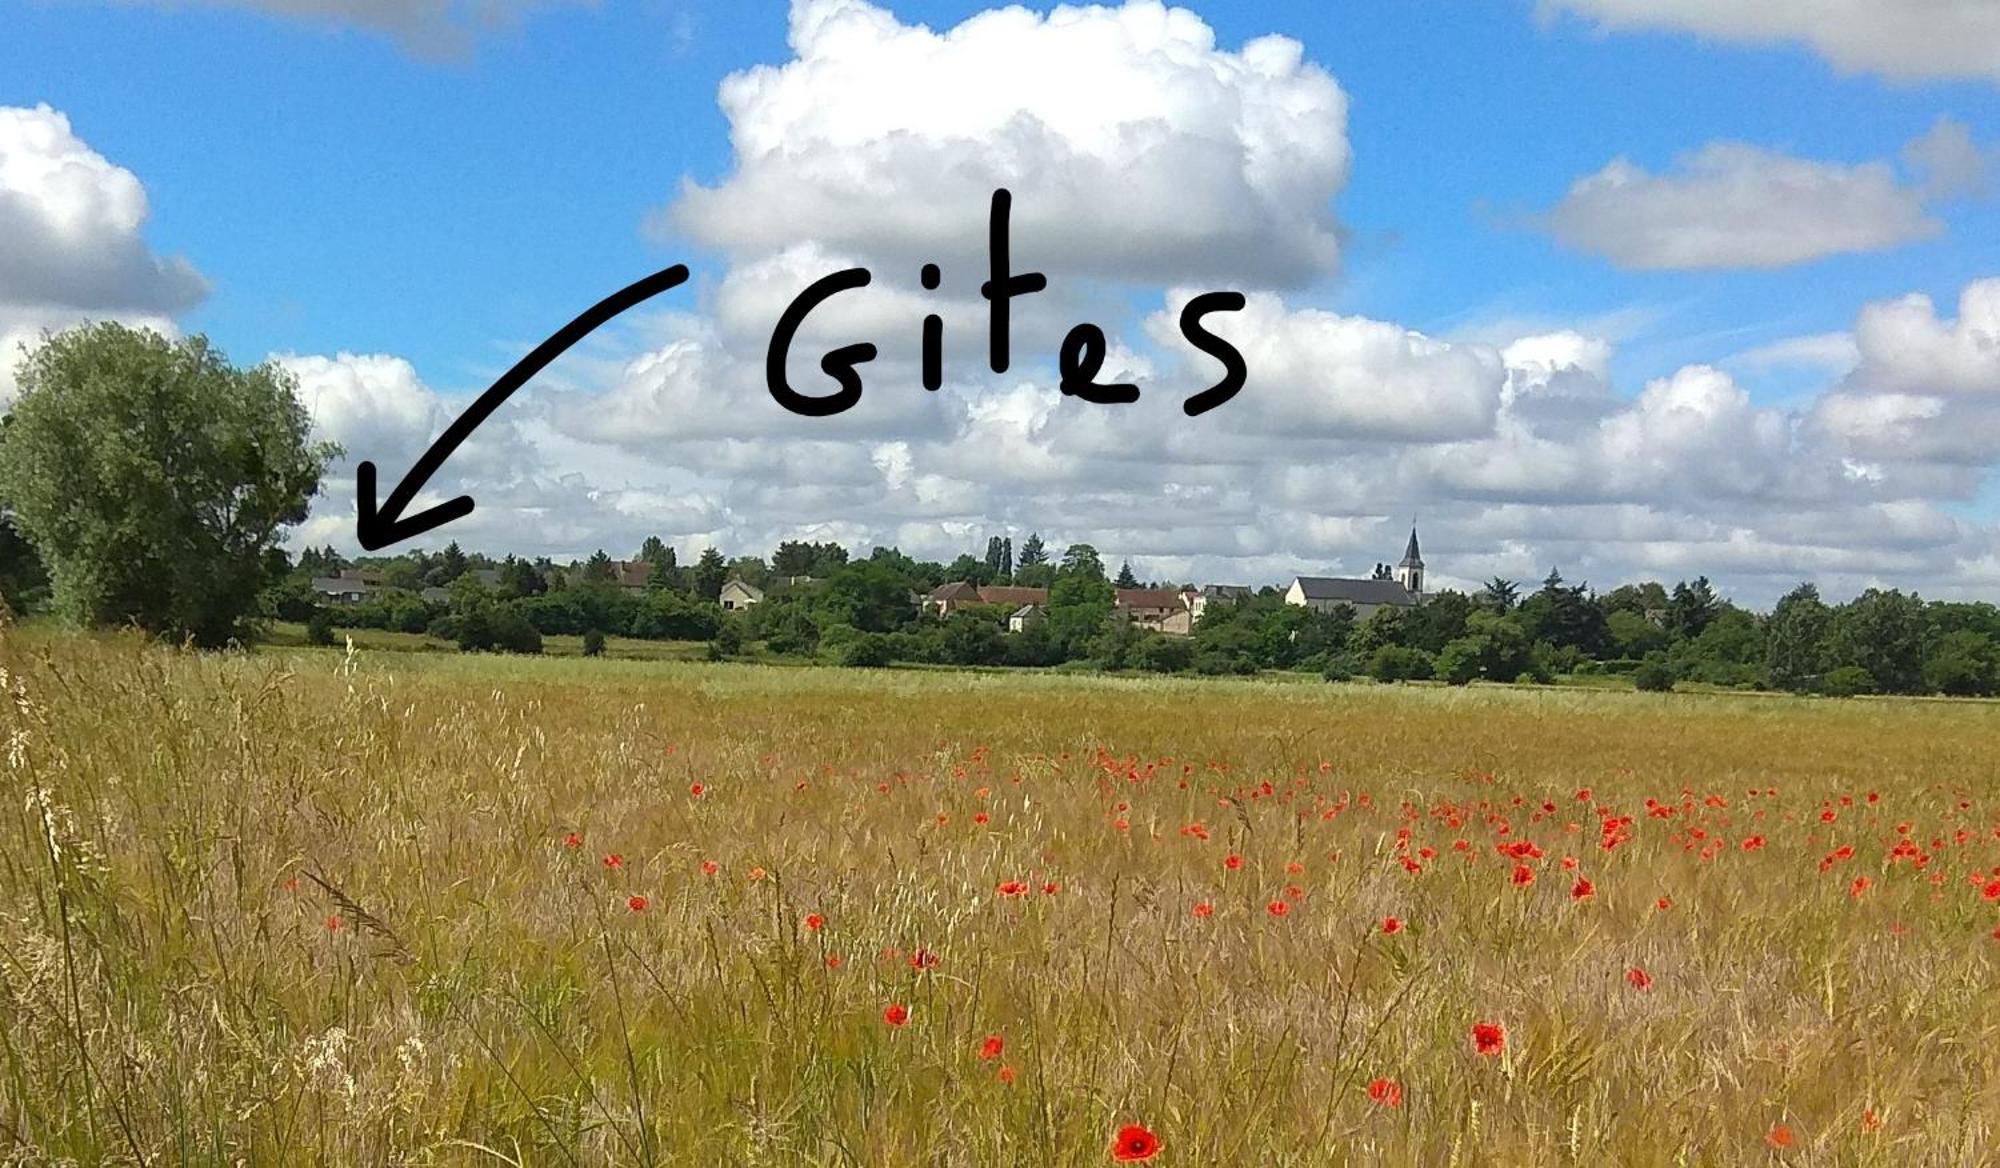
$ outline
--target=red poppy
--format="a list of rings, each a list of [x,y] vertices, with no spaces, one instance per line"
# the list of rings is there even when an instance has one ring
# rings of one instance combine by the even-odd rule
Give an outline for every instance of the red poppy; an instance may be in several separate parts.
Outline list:
[[[1393,935],[1403,930],[1403,922],[1395,916],[1384,917],[1381,927],[1383,933]]]
[[[1781,1123],[1774,1126],[1766,1136],[1766,1141],[1770,1146],[1781,1149],[1791,1147],[1795,1142],[1795,1136],[1793,1130],[1787,1125]]]
[[[1120,1162],[1136,1162],[1150,1160],[1160,1151],[1162,1144],[1154,1134],[1140,1125],[1126,1125],[1120,1129],[1112,1150],[1113,1158]]]
[[[604,856],[602,862],[604,867],[608,869],[619,869],[623,867],[624,863],[622,855],[615,853]]]
[[[1240,870],[1243,864],[1243,860],[1241,856],[1237,854],[1231,854],[1225,858],[1224,863],[1225,868],[1231,871]]]
[[[1056,895],[1060,890],[1060,885],[1056,882],[1045,882],[1042,886],[1042,891],[1048,895]]]
[[[934,953],[922,947],[920,947],[913,951],[909,959],[909,963],[913,969],[922,970],[934,968],[939,964],[939,957]]]
[[[634,912],[644,912],[649,904],[648,898],[642,895],[632,895],[627,902],[628,908]]]
[[[328,916],[325,920],[325,928],[330,932],[336,932],[343,928],[345,923],[339,915],[336,914]]]
[[[1472,1028],[1472,1036],[1477,1053],[1488,1056],[1498,1055],[1504,1050],[1506,1039],[1504,1027],[1496,1023],[1478,1022]]]
[[[1651,989],[1652,981],[1650,976],[1643,968],[1633,967],[1626,972],[1626,980],[1636,990],[1645,991]]]
[[[701,798],[705,793],[706,789],[703,783],[697,782],[690,785],[690,795],[695,798]]]
[[[1672,905],[1670,898],[1665,897],[1661,897],[1656,900],[1655,905],[1656,909],[1660,911],[1666,911],[1670,909]]]
[[[767,873],[765,869],[761,866],[751,867],[748,873],[749,880],[754,881],[761,881],[766,877]]]
[[[981,1046],[979,1058],[989,1061],[998,1057],[1004,1049],[1004,1038],[999,1035],[991,1035],[984,1040]]]
[[[1028,884],[1018,880],[1010,880],[1001,883],[997,886],[997,890],[1002,896],[1015,897],[1023,895],[1028,891]]]
[[[996,1076],[999,1082],[1004,1085],[1011,1084],[1016,1080],[1017,1074],[1016,1069],[1010,1065],[1003,1065],[998,1071]]]
[[[567,848],[575,849],[581,847],[583,842],[582,836],[578,833],[574,832],[570,832],[565,837],[562,844]]]
[[[1274,917],[1282,917],[1288,914],[1291,906],[1283,900],[1272,900],[1267,906],[1267,911]]]
[[[901,1027],[907,1023],[909,1016],[907,1008],[902,1003],[892,1003],[884,1009],[882,1016],[886,1024],[893,1027]]]
[[[1871,886],[1872,882],[1868,876],[1859,876],[1852,881],[1849,891],[1850,896],[1858,898]]]
[[[1194,916],[1201,919],[1212,917],[1214,909],[1211,903],[1205,901],[1199,902],[1193,906],[1192,911]]]
[[[1592,896],[1594,892],[1594,885],[1588,878],[1579,878],[1573,886],[1570,894],[1573,899],[1581,900]]]
[[[1869,1108],[1864,1111],[1861,1127],[1864,1132],[1872,1132],[1878,1130],[1881,1125],[1881,1120],[1877,1112],[1873,1108]]]
[[[825,963],[828,968],[833,969],[838,969],[842,967],[844,963],[844,959],[838,954],[831,954],[827,956]]]
[[[804,925],[808,930],[815,931],[822,929],[825,923],[825,919],[820,913],[809,913],[804,919]]]
[[[1511,877],[1512,883],[1518,886],[1526,886],[1534,880],[1534,870],[1526,864],[1517,864],[1512,873]]]
[[[1996,878],[1984,886],[1982,890],[1982,895],[1985,900],[1991,901],[2000,900],[2000,878]]]
[[[1399,1083],[1391,1079],[1378,1077],[1368,1084],[1367,1091],[1370,1099],[1379,1105],[1392,1108],[1400,1106],[1402,1099],[1402,1089]]]

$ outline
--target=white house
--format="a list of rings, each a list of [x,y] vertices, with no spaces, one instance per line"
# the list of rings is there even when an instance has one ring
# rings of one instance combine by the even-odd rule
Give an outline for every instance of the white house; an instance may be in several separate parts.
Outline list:
[[[720,590],[718,599],[721,607],[727,611],[741,611],[756,606],[764,597],[764,591],[738,578],[731,578],[724,583]]]

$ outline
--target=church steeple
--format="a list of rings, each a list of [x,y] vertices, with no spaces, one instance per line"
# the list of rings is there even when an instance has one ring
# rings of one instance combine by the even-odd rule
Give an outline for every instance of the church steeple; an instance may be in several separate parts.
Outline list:
[[[1420,551],[1417,530],[1413,524],[1405,554],[1397,567],[1395,577],[1412,596],[1422,597],[1424,582],[1424,564]]]

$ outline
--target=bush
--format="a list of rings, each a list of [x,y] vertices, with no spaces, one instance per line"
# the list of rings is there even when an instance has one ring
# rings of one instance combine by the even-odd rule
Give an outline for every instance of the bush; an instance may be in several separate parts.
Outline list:
[[[1397,645],[1383,645],[1369,658],[1368,671],[1371,677],[1380,682],[1398,682],[1432,678],[1435,673],[1435,663],[1431,655],[1421,650]]]
[[[893,647],[888,635],[879,633],[863,633],[840,644],[836,659],[837,663],[845,667],[866,668],[877,668],[889,665],[893,660]]]
[[[741,623],[734,619],[725,619],[709,642],[707,658],[712,661],[719,661],[739,655],[743,647],[743,632]]]
[[[1327,682],[1350,682],[1360,671],[1358,663],[1351,655],[1343,653],[1327,654],[1321,673]]]
[[[1656,652],[1647,656],[1631,673],[1635,689],[1646,692],[1670,692],[1674,688],[1675,680],[1674,673],[1663,654]]]
[[[585,632],[582,637],[582,652],[584,657],[598,657],[603,654],[605,647],[605,636],[601,631],[593,628]]]
[[[321,610],[315,610],[306,623],[306,640],[309,645],[320,646],[331,646],[335,644],[334,629],[331,614]]]
[[[1820,687],[1821,692],[1832,697],[1849,697],[1874,693],[1877,689],[1875,679],[1867,669],[1856,665],[1848,665],[1831,670],[1822,677]]]
[[[1191,666],[1194,655],[1194,646],[1190,638],[1160,634],[1153,634],[1141,642],[1135,656],[1138,667],[1154,672],[1171,673],[1184,671]]]

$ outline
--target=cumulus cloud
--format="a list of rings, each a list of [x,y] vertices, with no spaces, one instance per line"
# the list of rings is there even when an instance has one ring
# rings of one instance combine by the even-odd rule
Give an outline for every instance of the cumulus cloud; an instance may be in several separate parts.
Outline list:
[[[141,234],[151,208],[139,178],[101,156],[76,135],[66,115],[46,105],[0,108],[0,286],[0,406],[13,398],[15,371],[24,348],[35,346],[44,331],[57,331],[91,319],[115,319],[172,333],[172,316],[197,304],[206,294],[206,282],[185,259],[155,255]]]
[[[2000,462],[2000,278],[1971,283],[1961,294],[1956,320],[1943,319],[1929,296],[1917,295],[1869,305],[1861,312],[1854,335],[1860,361],[1837,389],[1818,403],[1813,420],[1838,446],[1859,458],[1890,462],[1931,462],[1982,471]]]
[[[1987,0],[1538,0],[1542,13],[1571,12],[1611,30],[1653,29],[1683,31],[1711,40],[1760,44],[1794,42],[1810,47],[1844,73],[1875,73],[1896,81],[1963,79],[2000,81],[2000,7]]]
[[[1678,160],[1673,172],[1655,175],[1624,158],[1577,182],[1546,218],[1546,227],[1567,247],[1604,256],[1620,267],[1645,270],[1778,268],[1847,253],[1880,251],[1940,235],[1944,226],[1925,211],[1923,189],[1902,184],[1891,167],[1879,162],[1852,166],[1803,160],[1742,143],[1713,143]]]
[[[899,265],[984,263],[989,198],[996,187],[1013,190],[1017,265],[1157,283],[1231,280],[1262,286],[1298,285],[1335,269],[1341,248],[1330,204],[1348,179],[1347,99],[1330,74],[1305,60],[1298,41],[1265,35],[1229,52],[1195,13],[1144,0],[1117,7],[1060,7],[1044,16],[1019,7],[985,11],[940,34],[861,0],[793,0],[790,23],[791,62],[731,74],[720,91],[735,153],[733,173],[714,186],[687,183],[664,221],[705,243],[755,257],[809,238],[829,248]]]

